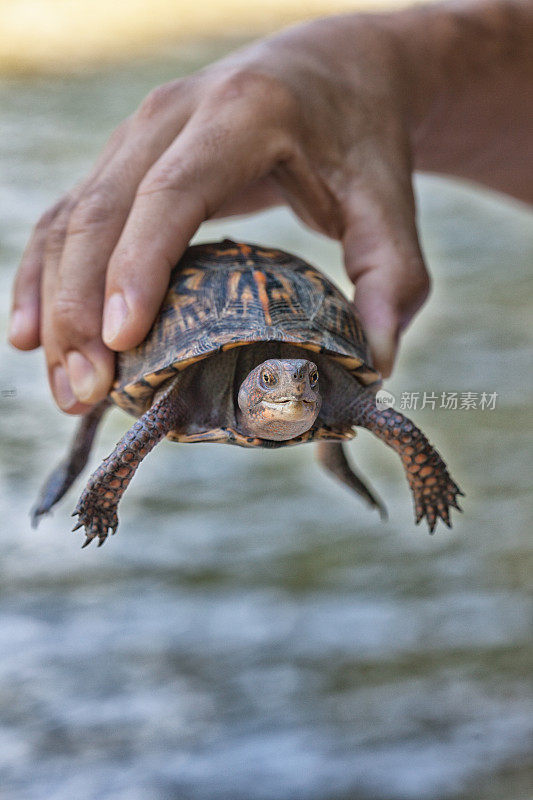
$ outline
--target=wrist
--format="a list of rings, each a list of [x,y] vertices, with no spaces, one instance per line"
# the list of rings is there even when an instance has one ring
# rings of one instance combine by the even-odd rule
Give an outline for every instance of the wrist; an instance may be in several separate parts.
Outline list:
[[[525,3],[520,0],[452,0],[447,2],[402,10],[389,16],[387,24],[397,43],[398,62],[406,92],[405,110],[414,168],[451,174],[481,182],[524,199],[531,199],[531,169],[523,171],[530,145],[532,109],[530,87],[533,65],[531,45],[533,34],[533,3]]]

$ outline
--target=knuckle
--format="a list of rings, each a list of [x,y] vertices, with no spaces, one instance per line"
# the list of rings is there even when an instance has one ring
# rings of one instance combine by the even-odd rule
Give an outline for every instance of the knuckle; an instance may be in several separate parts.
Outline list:
[[[107,141],[106,148],[110,152],[122,144],[126,137],[131,126],[132,116],[130,115],[122,121],[112,133]]]
[[[427,272],[423,272],[425,273],[418,278],[415,292],[415,296],[419,307],[427,300],[431,290],[431,280]]]
[[[192,184],[194,177],[194,170],[191,163],[187,163],[184,159],[176,159],[170,164],[162,164],[156,165],[150,169],[140,184],[138,189],[137,196],[140,197],[160,192],[177,191],[184,189]]]
[[[216,80],[211,90],[204,98],[204,107],[207,103],[215,112],[229,109],[233,114],[230,118],[229,127],[252,131],[256,140],[266,159],[279,159],[289,158],[293,151],[294,133],[299,114],[296,98],[291,88],[283,81],[275,76],[249,66],[242,66],[227,72]],[[222,117],[227,120],[227,114]]]
[[[418,278],[418,294],[424,302],[427,298],[431,290],[431,279],[427,271],[424,268]]]
[[[108,221],[111,216],[116,213],[117,205],[113,190],[103,182],[95,185],[87,189],[80,197],[73,207],[67,225],[68,233],[72,234],[92,228]]]
[[[65,195],[49,209],[41,215],[34,228],[34,232],[39,234],[46,233],[62,210],[67,206],[70,201],[70,195]]]
[[[54,330],[63,337],[74,339],[84,339],[93,337],[96,332],[95,327],[92,323],[92,315],[88,313],[87,302],[85,298],[73,295],[72,293],[59,290],[54,297],[51,310]]]
[[[242,66],[229,71],[216,83],[214,92],[216,99],[222,102],[244,101],[261,106],[267,105],[265,101],[277,105],[292,101],[292,95],[286,84],[274,76],[248,66]]]
[[[45,247],[45,252],[48,257],[57,255],[62,250],[65,240],[68,222],[68,215],[64,212],[60,212],[55,218],[49,227],[47,231]]]
[[[151,90],[141,103],[136,113],[138,118],[145,120],[150,120],[161,115],[167,109],[169,104],[175,97],[180,88],[184,82],[183,80],[176,80],[158,86]]]
[[[420,257],[414,255],[411,260],[406,264],[406,268],[404,272],[405,290],[404,294],[405,298],[404,304],[413,310],[420,308],[427,299],[430,293],[431,287],[431,279]]]

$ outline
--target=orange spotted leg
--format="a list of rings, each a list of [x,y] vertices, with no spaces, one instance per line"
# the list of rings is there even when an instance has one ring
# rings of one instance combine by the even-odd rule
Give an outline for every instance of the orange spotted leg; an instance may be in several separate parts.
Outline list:
[[[451,528],[449,513],[450,506],[460,510],[456,495],[464,495],[450,476],[443,460],[424,435],[414,423],[392,408],[380,410],[376,407],[374,396],[368,392],[362,392],[357,398],[349,411],[354,413],[351,423],[366,428],[397,452],[402,460],[413,496],[417,524],[425,516],[430,532],[433,533],[439,517]]]
[[[179,418],[178,403],[175,393],[168,392],[140,417],[119,442],[113,452],[108,456],[91,476],[73,514],[78,516],[78,521],[73,530],[85,527],[86,539],[82,547],[86,547],[96,536],[99,540],[98,546],[101,546],[107,537],[109,529],[114,534],[118,526],[117,506],[122,496],[141,461],[155,446],[177,423]]]

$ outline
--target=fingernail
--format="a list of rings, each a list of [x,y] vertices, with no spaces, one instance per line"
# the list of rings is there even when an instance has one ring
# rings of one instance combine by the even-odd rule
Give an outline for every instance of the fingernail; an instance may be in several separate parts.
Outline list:
[[[22,310],[18,309],[13,312],[11,318],[9,329],[9,339],[17,339],[20,335],[24,333],[27,326],[26,314]]]
[[[117,292],[111,295],[107,301],[104,311],[103,330],[102,336],[105,342],[109,344],[114,340],[119,333],[128,315],[128,309],[122,294]]]
[[[90,400],[96,388],[97,382],[97,375],[94,367],[86,357],[77,351],[71,351],[66,357],[68,373],[70,384],[75,395],[81,402],[86,402]]]
[[[76,404],[77,400],[71,388],[66,371],[63,366],[59,365],[53,370],[52,379],[54,394],[57,402],[61,409],[67,411]]]

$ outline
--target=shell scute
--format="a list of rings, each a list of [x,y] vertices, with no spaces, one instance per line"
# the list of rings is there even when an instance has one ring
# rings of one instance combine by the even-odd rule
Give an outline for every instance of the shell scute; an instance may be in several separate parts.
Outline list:
[[[221,243],[191,246],[171,273],[169,287],[154,325],[145,340],[137,347],[119,355],[116,379],[111,394],[113,400],[124,409],[139,414],[150,405],[154,393],[160,385],[190,364],[220,351],[259,341],[281,341],[302,346],[314,352],[328,353],[366,385],[375,385],[381,379],[371,365],[365,335],[350,303],[327,277],[306,262],[286,252],[227,240]]]

